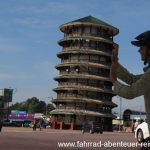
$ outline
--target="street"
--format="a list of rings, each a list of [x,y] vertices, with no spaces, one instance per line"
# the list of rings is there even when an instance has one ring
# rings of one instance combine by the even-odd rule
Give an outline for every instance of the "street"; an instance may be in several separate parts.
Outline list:
[[[102,134],[97,133],[93,134],[86,133],[82,134],[81,131],[63,130],[43,129],[41,132],[38,128],[36,131],[32,131],[32,128],[25,128],[19,127],[21,128],[9,127],[3,127],[3,129],[1,133],[0,134],[0,150],[46,150],[71,149],[77,150],[80,149],[96,149],[101,150],[105,149],[114,150],[118,149],[119,150],[121,149],[136,150],[140,149],[140,147],[136,141],[136,140],[133,133],[113,132],[105,132]]]

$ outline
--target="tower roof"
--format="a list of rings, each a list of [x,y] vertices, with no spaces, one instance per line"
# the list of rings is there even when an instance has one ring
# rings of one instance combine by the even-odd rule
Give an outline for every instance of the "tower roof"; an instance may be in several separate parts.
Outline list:
[[[103,21],[92,16],[87,16],[82,18],[66,23],[61,25],[60,28],[63,28],[61,27],[70,25],[74,24],[72,25],[77,24],[95,24],[101,26],[103,26],[105,28],[109,28],[113,30],[115,35],[119,33],[119,29],[118,29],[115,27]]]
[[[92,16],[88,16],[83,18],[81,18],[70,22],[73,22],[71,23],[76,22],[85,22],[98,24],[107,26],[114,27],[110,25],[103,21]]]

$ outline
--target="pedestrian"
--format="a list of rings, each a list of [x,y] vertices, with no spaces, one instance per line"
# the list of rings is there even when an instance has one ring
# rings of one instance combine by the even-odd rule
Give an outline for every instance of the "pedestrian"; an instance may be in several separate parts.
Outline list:
[[[134,132],[140,123],[139,122],[139,120],[136,120],[134,124]]]
[[[33,131],[36,131],[37,122],[35,118],[33,121]]]
[[[3,123],[2,119],[1,121],[0,119],[0,133],[2,131]]]
[[[40,119],[39,122],[39,128],[41,132],[42,129],[42,119]]]
[[[136,97],[144,95],[145,106],[146,112],[147,121],[149,130],[150,132],[150,107],[149,109],[150,103],[150,31],[145,31],[147,32],[142,33],[135,38],[137,40],[132,41],[131,43],[136,46],[139,47],[139,52],[141,56],[141,60],[144,61],[144,65],[145,65],[144,69],[144,73],[140,75],[134,75],[127,71],[123,66],[118,63],[118,47],[120,47],[116,44],[114,44],[114,46],[112,54],[112,64],[110,70],[110,78],[114,86],[114,92],[115,94],[125,98],[128,99],[132,99]],[[128,84],[124,84],[117,80],[117,78],[123,81]]]

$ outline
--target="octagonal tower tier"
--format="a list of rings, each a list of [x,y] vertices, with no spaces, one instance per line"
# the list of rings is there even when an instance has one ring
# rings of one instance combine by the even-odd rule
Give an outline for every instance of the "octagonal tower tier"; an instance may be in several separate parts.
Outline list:
[[[113,36],[119,33],[118,29],[98,19],[91,16],[86,17],[64,24],[60,26],[60,30],[64,33],[64,38],[58,42],[61,47],[62,45],[62,51],[56,55],[61,59],[61,63],[56,66],[60,73],[55,79],[58,83],[58,87],[53,90],[57,93],[57,98],[52,101],[56,104],[56,109],[51,112],[55,125],[53,125],[53,128],[67,128],[76,129],[81,128],[84,121],[88,119],[103,122],[105,130],[110,131],[112,128],[112,119],[115,117],[112,113],[111,109],[118,106],[112,102],[112,98],[114,94],[112,90],[112,84],[109,77],[110,66],[111,64],[111,57],[113,41]]]

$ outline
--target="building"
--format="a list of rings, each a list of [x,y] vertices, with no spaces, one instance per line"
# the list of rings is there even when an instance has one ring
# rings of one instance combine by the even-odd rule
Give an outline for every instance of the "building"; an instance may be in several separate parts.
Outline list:
[[[64,38],[58,42],[61,47],[62,45],[62,51],[57,54],[58,58],[62,61],[60,64],[56,66],[60,73],[55,79],[58,83],[58,87],[53,90],[57,93],[57,98],[52,101],[56,106],[55,110],[51,111],[52,117],[55,124],[52,128],[63,128],[80,129],[84,121],[88,119],[98,121],[103,121],[105,130],[112,130],[112,120],[115,116],[112,114],[111,109],[118,106],[112,102],[112,98],[114,95],[112,91],[112,84],[109,78],[109,73],[111,62],[111,54],[112,50],[113,38],[119,31],[118,29],[98,19],[91,16],[86,17],[64,24],[60,26],[60,30],[64,33]]]
[[[1,89],[0,92],[0,120],[3,119],[1,120],[6,119],[8,119],[8,116],[10,112],[9,107],[9,102],[12,102],[13,90],[14,89],[10,89],[4,88],[5,89]]]
[[[139,120],[145,120],[146,118],[146,112],[133,110],[127,109],[126,109],[123,114],[123,120],[126,121]]]

